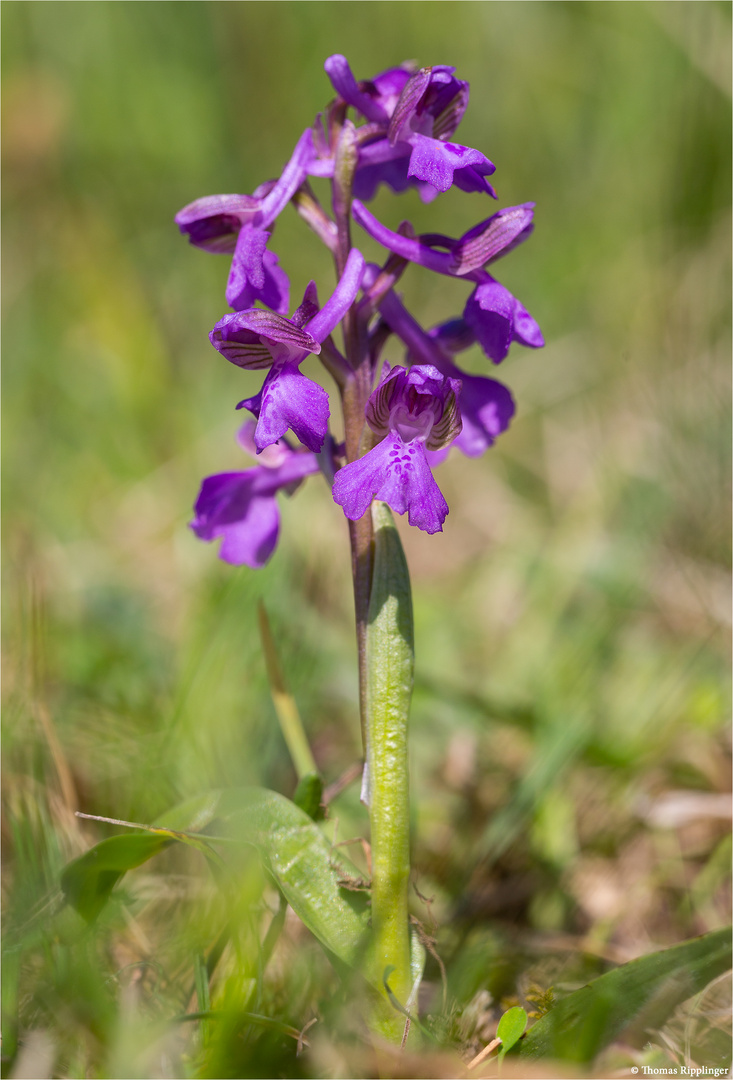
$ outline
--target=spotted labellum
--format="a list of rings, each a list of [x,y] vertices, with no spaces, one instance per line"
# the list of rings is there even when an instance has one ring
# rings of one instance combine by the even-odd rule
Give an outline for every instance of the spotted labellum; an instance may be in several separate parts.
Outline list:
[[[455,133],[469,103],[469,87],[449,65],[392,67],[367,80],[357,80],[344,55],[328,57],[324,67],[335,96],[300,137],[279,178],[264,182],[251,194],[207,195],[181,209],[175,223],[192,244],[208,252],[232,256],[225,297],[230,309],[210,331],[211,344],[226,360],[245,371],[265,373],[262,385],[235,405],[253,415],[238,439],[259,461],[253,468],[206,477],[198,497],[191,527],[199,539],[220,541],[220,557],[230,563],[261,567],[273,554],[279,533],[278,493],[291,494],[308,476],[318,474],[330,484],[333,499],[352,523],[365,518],[374,499],[385,503],[419,529],[431,534],[442,530],[449,508],[432,472],[454,448],[471,458],[480,456],[508,426],[516,408],[510,391],[496,379],[461,371],[456,356],[475,345],[493,365],[505,360],[513,343],[536,349],[545,343],[534,317],[487,269],[531,236],[535,204],[526,203],[485,214],[458,239],[438,234],[417,234],[408,221],[395,230],[381,222],[366,206],[383,184],[397,194],[414,187],[425,203],[454,187],[480,200],[497,196],[489,179],[496,167],[481,151],[455,141]],[[290,316],[290,282],[272,245],[276,220],[289,203],[335,257],[336,287],[321,307],[315,283],[310,281],[300,306]],[[431,328],[424,328],[404,306],[395,286],[412,263],[455,281],[459,315]],[[343,435],[335,438],[330,428],[334,413],[328,390],[312,377],[315,356],[333,381],[343,416]],[[383,265],[368,264],[350,238],[354,224],[384,250]],[[331,210],[314,189],[320,182],[331,188]],[[342,326],[342,345],[332,336]]]

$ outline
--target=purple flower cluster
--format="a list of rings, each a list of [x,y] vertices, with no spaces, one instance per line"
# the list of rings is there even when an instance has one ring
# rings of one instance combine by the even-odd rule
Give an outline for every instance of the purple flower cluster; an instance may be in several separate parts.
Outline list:
[[[444,65],[413,70],[409,65],[388,69],[370,80],[357,81],[343,55],[333,55],[324,66],[337,95],[300,138],[279,179],[264,183],[250,195],[218,195],[196,200],[175,216],[180,230],[198,248],[232,256],[225,299],[233,311],[223,316],[210,333],[212,346],[236,367],[267,371],[260,391],[238,403],[256,418],[241,429],[238,441],[259,458],[253,469],[206,477],[196,502],[192,530],[203,540],[221,539],[220,557],[230,563],[261,567],[275,550],[279,526],[276,492],[292,492],[308,474],[319,472],[332,483],[333,498],[352,522],[361,519],[376,498],[429,534],[441,530],[449,509],[431,471],[454,446],[470,457],[480,456],[508,426],[515,408],[510,391],[495,379],[463,373],[454,361],[456,354],[476,343],[495,365],[505,359],[513,341],[536,349],[544,344],[539,327],[527,310],[486,268],[531,235],[533,203],[498,210],[457,239],[438,234],[417,235],[408,221],[395,232],[383,225],[364,205],[383,183],[397,193],[414,186],[425,203],[451,188],[497,198],[488,178],[496,168],[480,151],[451,141],[469,100],[469,86]],[[307,287],[301,304],[290,317],[290,282],[269,245],[277,217],[290,203],[334,255],[338,283],[322,307],[313,281]],[[410,262],[471,284],[461,316],[426,331],[404,307],[394,287]],[[299,369],[310,354],[317,355],[335,381],[344,412],[344,440],[337,442],[329,431],[330,405],[328,392]],[[388,252],[383,266],[368,264],[350,239],[354,222]],[[332,212],[322,206],[310,183],[317,177],[331,182]],[[392,336],[402,345],[400,364],[392,366],[381,354]],[[345,336],[341,350],[331,336],[340,323]],[[297,437],[298,447],[287,441],[287,431]]]

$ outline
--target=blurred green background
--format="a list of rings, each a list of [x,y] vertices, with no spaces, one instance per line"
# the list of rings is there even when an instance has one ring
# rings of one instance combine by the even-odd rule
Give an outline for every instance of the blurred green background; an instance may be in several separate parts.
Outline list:
[[[438,922],[438,951],[450,966],[449,990],[467,1047],[480,1036],[486,1004],[562,977],[573,955],[618,961],[724,924],[729,906],[728,786],[730,209],[730,3],[288,2],[52,3],[3,0],[4,334],[4,797],[8,1062],[19,1030],[40,1029],[58,1076],[170,1075],[131,1051],[120,971],[133,964],[145,1007],[164,1016],[191,968],[183,942],[204,903],[201,867],[167,856],[131,876],[93,960],[22,927],[53,895],[62,865],[112,830],[73,818],[73,810],[148,822],[174,802],[208,787],[260,783],[291,794],[296,782],[270,701],[257,629],[256,599],[265,598],[288,679],[328,782],[360,757],[347,535],[342,514],[315,481],[286,503],[278,552],[263,572],[227,567],[185,527],[202,475],[249,465],[234,441],[237,401],[258,389],[258,376],[228,366],[209,346],[206,333],[223,313],[228,260],[188,247],[171,220],[180,207],[205,193],[249,191],[281,170],[299,134],[332,95],[321,65],[333,51],[347,54],[358,79],[408,59],[454,65],[471,84],[471,103],[458,137],[494,160],[500,205],[536,200],[536,233],[495,269],[543,327],[548,346],[539,352],[514,348],[498,373],[518,399],[514,425],[482,461],[452,457],[437,474],[452,511],[439,537],[401,528],[413,576],[418,648],[413,730],[416,881]],[[459,235],[494,208],[455,189],[428,206],[382,190],[373,208],[392,228],[407,216],[418,230]],[[312,276],[326,297],[333,281],[329,258],[290,209],[279,218],[273,246],[290,276],[293,307]],[[403,278],[407,303],[425,326],[461,312],[467,288],[414,269]],[[353,786],[334,803],[341,838],[363,835],[366,825]],[[708,1043],[719,1036],[702,1003],[693,1018]],[[290,997],[289,1022],[305,1023],[304,1006]],[[466,365],[478,373],[487,363],[476,352]]]

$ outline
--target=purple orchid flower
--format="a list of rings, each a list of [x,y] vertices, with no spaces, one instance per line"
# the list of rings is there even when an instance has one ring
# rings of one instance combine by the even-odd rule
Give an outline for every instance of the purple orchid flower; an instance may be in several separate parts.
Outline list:
[[[442,65],[424,68],[412,73],[404,68],[391,68],[369,81],[357,83],[345,58],[337,53],[326,61],[325,69],[339,97],[374,125],[373,135],[360,144],[358,165],[354,182],[354,194],[361,199],[371,199],[382,181],[398,192],[417,185],[422,199],[426,202],[455,185],[465,191],[479,191],[497,197],[486,177],[495,172],[495,166],[479,151],[449,141],[468,105],[469,84],[454,77],[455,68]]]
[[[348,519],[357,520],[363,516],[373,499],[384,501],[397,513],[408,513],[408,522],[431,534],[441,530],[449,508],[432,475],[426,455],[427,450],[438,450],[449,444],[461,430],[461,419],[458,404],[460,381],[444,375],[431,365],[419,365],[411,368],[395,367],[386,374],[367,402],[366,419],[369,427],[382,440],[364,456],[344,466],[336,475],[333,487],[333,501],[342,506]]]
[[[281,314],[287,312],[289,304],[289,285],[287,276],[279,266],[277,256],[266,249],[272,225],[306,177],[317,157],[311,129],[307,129],[300,138],[278,181],[270,181],[257,188],[253,195],[219,195],[204,197],[186,206],[176,215],[175,220],[183,234],[188,236],[191,243],[212,253],[232,253],[233,259],[226,290],[226,302],[237,311],[250,308],[257,300]]]
[[[322,344],[340,321],[356,297],[363,276],[364,258],[357,249],[352,248],[342,275],[332,295],[320,310],[315,283],[309,282],[301,305],[290,319],[278,313],[255,308],[228,314],[217,323],[209,335],[212,345],[233,364],[251,370],[270,368],[259,394],[238,403],[237,408],[248,408],[258,418],[254,438],[258,452],[276,442],[290,429],[310,451],[319,452],[326,437],[330,412],[328,394],[322,387],[302,374],[298,368],[309,353],[320,353]]]
[[[277,544],[280,518],[275,495],[282,489],[292,492],[306,476],[320,471],[316,454],[295,451],[282,441],[272,447],[260,458],[264,463],[244,471],[217,474],[205,478],[194,507],[195,517],[189,526],[200,539],[210,541],[221,538],[219,557],[227,563],[260,568],[268,561]],[[244,449],[254,453],[252,442],[253,423],[249,422],[238,432],[238,440]]]
[[[438,273],[463,278],[476,284],[464,308],[464,318],[487,355],[494,363],[500,363],[506,356],[513,341],[532,348],[543,347],[544,339],[537,323],[519,301],[484,268],[512,250],[531,235],[534,203],[529,203],[501,210],[470,230],[457,240],[437,234],[416,237],[405,232],[396,233],[382,225],[358,199],[351,204],[353,217],[364,230],[388,250]]]
[[[395,293],[391,290],[380,303],[380,312],[394,333],[398,335],[408,348],[407,359],[409,364],[429,364],[437,368],[443,375],[461,383],[459,402],[463,428],[451,444],[470,457],[480,457],[508,427],[515,411],[515,405],[509,389],[496,380],[480,376],[469,375],[460,370],[450,359],[455,353],[470,347],[476,340],[474,333],[464,320],[451,320],[426,332],[405,308]],[[449,446],[429,453],[428,460],[431,465],[436,465],[447,457]]]

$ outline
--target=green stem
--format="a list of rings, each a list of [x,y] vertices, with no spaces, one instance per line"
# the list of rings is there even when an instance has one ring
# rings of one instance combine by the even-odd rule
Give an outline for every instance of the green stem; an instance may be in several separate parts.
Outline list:
[[[404,1007],[412,989],[408,917],[408,892],[410,868],[408,734],[408,719],[414,674],[414,642],[412,604],[407,564],[390,510],[384,503],[374,502],[372,509],[375,536],[372,581],[367,632],[367,746],[372,867],[372,924],[373,938],[372,967],[381,984],[385,970],[393,968],[388,981],[393,993]],[[405,1020],[389,1006],[376,1017],[376,1027],[390,1039],[401,1038]]]

